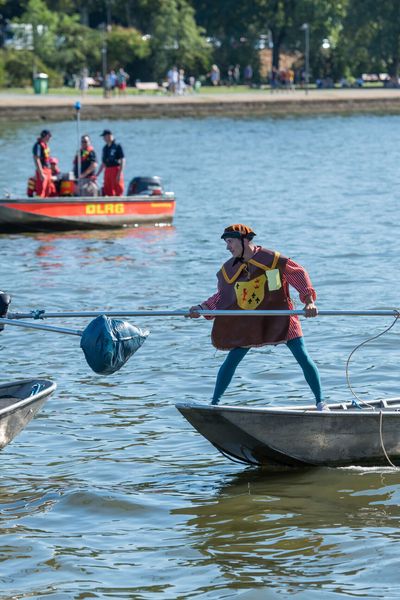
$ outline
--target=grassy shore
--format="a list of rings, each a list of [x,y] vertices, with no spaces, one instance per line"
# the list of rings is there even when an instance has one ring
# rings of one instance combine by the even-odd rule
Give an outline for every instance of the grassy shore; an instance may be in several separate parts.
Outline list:
[[[79,99],[82,105],[82,116],[88,119],[142,118],[227,116],[236,117],[271,116],[275,117],[308,115],[373,113],[378,114],[400,114],[400,90],[383,88],[311,90],[306,91],[302,89],[271,92],[270,88],[260,89],[250,89],[243,86],[237,86],[229,88],[201,88],[200,92],[187,94],[182,96],[173,96],[163,92],[140,92],[130,87],[124,96],[115,95],[104,99],[102,89],[91,89],[83,96],[76,90],[69,88],[52,89],[46,94],[34,94],[31,89],[21,90],[11,89],[0,93],[0,121],[15,121],[30,120],[51,121],[75,118],[74,104]]]

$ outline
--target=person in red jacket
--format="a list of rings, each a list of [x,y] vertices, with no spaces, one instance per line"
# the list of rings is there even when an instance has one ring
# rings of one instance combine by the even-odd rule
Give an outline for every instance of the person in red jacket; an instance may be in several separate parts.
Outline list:
[[[109,130],[104,130],[100,136],[103,137],[106,144],[103,149],[102,156],[102,163],[97,173],[97,177],[105,169],[103,191],[104,196],[122,196],[124,192],[124,182],[123,171],[125,164],[125,159],[123,150],[121,145],[115,142],[112,132]]]
[[[49,197],[52,189],[52,177],[50,159],[50,150],[48,143],[51,137],[51,132],[45,129],[41,133],[33,147],[33,156],[36,173],[36,183],[35,194],[39,197]]]

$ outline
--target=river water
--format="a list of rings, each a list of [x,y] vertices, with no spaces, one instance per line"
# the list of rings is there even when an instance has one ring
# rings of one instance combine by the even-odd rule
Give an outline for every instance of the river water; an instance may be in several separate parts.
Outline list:
[[[2,382],[43,375],[57,381],[58,389],[27,428],[1,453],[0,504],[0,598],[86,599],[90,598],[145,599],[207,598],[278,599],[399,598],[400,479],[398,471],[387,467],[372,469],[349,468],[270,473],[231,463],[190,427],[173,405],[182,400],[209,401],[223,353],[215,353],[209,342],[210,322],[177,318],[145,318],[130,321],[152,330],[146,343],[117,374],[103,378],[88,368],[76,337],[9,328],[0,337]],[[226,224],[245,221],[256,229],[258,241],[306,265],[317,291],[320,309],[366,309],[395,307],[400,305],[398,211],[399,117],[364,116],[291,119],[231,119],[114,121],[111,126],[128,155],[127,176],[159,174],[178,197],[174,227],[83,233],[0,235],[1,287],[13,295],[12,310],[180,309],[198,302],[214,293],[216,271],[228,256],[219,237]],[[224,401],[232,404],[277,405],[313,402],[296,363],[285,347],[253,350],[241,365]],[[345,377],[345,363],[354,346],[389,327],[391,318],[323,317],[306,321],[303,328],[309,350],[319,366],[328,401],[351,400]],[[366,400],[398,394],[398,325],[389,332],[359,350],[350,363],[350,381],[357,394]],[[0,189],[23,195],[26,180],[32,171],[31,146],[41,127],[30,124],[2,126]],[[59,158],[62,170],[69,171],[78,133],[73,121],[52,124],[52,153]],[[100,152],[101,132],[108,122],[82,122],[81,130],[89,133]],[[72,327],[84,327],[89,319],[51,322]]]

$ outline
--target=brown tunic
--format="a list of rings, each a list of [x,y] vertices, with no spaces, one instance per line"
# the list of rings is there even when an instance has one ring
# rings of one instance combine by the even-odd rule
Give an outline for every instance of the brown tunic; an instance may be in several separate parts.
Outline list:
[[[219,293],[219,300],[216,309],[225,310],[251,309],[272,310],[291,309],[287,280],[284,275],[285,266],[288,259],[273,251],[263,248],[259,248],[248,262],[239,261],[233,258],[226,262],[217,274]],[[251,347],[282,343],[286,341],[289,327],[289,316],[263,317],[251,316],[243,317],[216,317],[214,321],[211,336],[213,345],[219,350],[230,350],[237,347]]]

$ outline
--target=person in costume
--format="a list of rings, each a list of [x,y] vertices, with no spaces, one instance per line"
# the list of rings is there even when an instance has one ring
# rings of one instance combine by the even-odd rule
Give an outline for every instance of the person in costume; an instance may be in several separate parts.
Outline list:
[[[189,309],[189,318],[200,318],[199,310],[246,310],[250,309],[271,310],[293,310],[293,305],[289,292],[289,285],[296,289],[303,304],[306,317],[315,317],[318,313],[315,303],[316,294],[308,274],[302,266],[277,252],[254,244],[253,239],[256,235],[250,227],[242,224],[235,224],[227,227],[221,237],[226,243],[227,250],[232,254],[232,258],[225,263],[217,274],[218,284],[218,291],[207,300]],[[213,345],[218,349],[228,351],[228,356],[219,370],[211,404],[217,404],[230,383],[237,367],[250,348],[285,343],[290,350],[302,369],[306,380],[315,397],[317,409],[321,411],[329,410],[324,401],[318,369],[308,353],[304,341],[300,321],[297,315],[287,316],[254,316],[240,317],[218,316],[214,318],[211,337]]]

